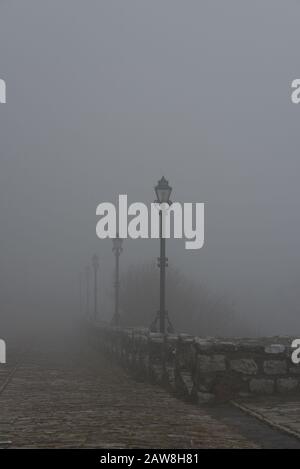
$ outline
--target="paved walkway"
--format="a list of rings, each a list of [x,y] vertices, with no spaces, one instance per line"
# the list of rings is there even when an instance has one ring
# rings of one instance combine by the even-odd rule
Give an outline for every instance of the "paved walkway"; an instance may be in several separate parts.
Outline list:
[[[289,434],[295,435],[300,441],[300,400],[294,396],[290,396],[289,398],[277,397],[267,397],[253,399],[240,402],[241,406],[247,411],[258,418],[270,423],[270,425],[281,429]]]
[[[236,409],[218,407],[211,409],[188,404],[173,397],[157,386],[136,382],[117,366],[109,362],[93,350],[89,350],[87,342],[77,340],[69,342],[65,339],[40,343],[23,356],[23,361],[17,369],[0,395],[0,447],[35,448],[170,448],[252,448],[265,446],[300,447],[300,442],[293,438],[284,436],[261,423],[242,414]],[[0,390],[14,364],[13,363],[0,373]],[[248,422],[253,431],[245,431]],[[258,432],[265,436],[263,442]]]

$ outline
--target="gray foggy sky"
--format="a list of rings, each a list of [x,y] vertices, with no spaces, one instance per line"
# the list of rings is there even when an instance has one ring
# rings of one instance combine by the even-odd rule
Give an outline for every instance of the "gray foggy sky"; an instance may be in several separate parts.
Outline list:
[[[101,257],[103,276],[108,284],[112,274],[111,240],[101,241],[95,237],[96,207],[100,202],[113,201],[119,193],[127,193],[130,201],[151,202],[154,197],[153,186],[164,173],[173,187],[172,199],[185,202],[205,202],[205,246],[197,252],[184,250],[184,241],[170,241],[167,248],[170,261],[211,288],[233,300],[238,313],[254,321],[258,332],[289,333],[299,330],[300,314],[299,287],[300,283],[299,146],[300,107],[290,102],[290,81],[300,77],[298,54],[300,5],[297,1],[185,0],[18,0],[1,0],[0,5],[0,77],[7,82],[7,104],[0,106],[1,159],[0,164],[0,301],[3,318],[10,317],[18,324],[37,316],[71,314],[78,306],[78,272],[96,250]],[[158,257],[158,242],[145,241],[127,241],[122,256],[122,270],[134,262]]]

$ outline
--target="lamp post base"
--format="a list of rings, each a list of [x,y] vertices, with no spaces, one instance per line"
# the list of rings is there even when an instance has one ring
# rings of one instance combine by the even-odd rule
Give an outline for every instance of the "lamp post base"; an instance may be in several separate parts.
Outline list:
[[[157,332],[164,333],[160,330],[158,330],[158,323],[160,323],[161,316],[161,312],[159,311],[158,311],[154,320],[151,324],[150,327],[150,331],[153,332]],[[165,333],[174,333],[175,331],[175,330],[169,318],[168,313],[166,310],[164,313],[164,317],[167,323],[167,327]]]

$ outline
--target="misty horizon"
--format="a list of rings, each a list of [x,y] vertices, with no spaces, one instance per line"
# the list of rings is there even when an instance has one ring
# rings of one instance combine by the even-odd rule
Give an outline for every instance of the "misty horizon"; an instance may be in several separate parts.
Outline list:
[[[136,200],[148,204],[155,200],[154,186],[163,174],[173,187],[172,201],[205,203],[205,241],[202,249],[190,252],[185,249],[183,240],[167,240],[167,253],[170,266],[178,269],[195,284],[203,285],[218,297],[225,296],[254,335],[294,334],[299,330],[300,226],[298,203],[300,197],[299,172],[300,168],[298,136],[299,110],[290,100],[290,83],[300,72],[295,53],[298,36],[298,4],[290,8],[280,1],[253,2],[241,5],[237,0],[204,2],[152,1],[81,2],[77,0],[42,2],[30,0],[20,3],[1,1],[0,28],[1,77],[7,84],[7,103],[0,106],[1,152],[0,168],[1,232],[0,289],[2,328],[27,329],[45,321],[70,320],[79,316],[78,279],[95,252],[100,258],[100,299],[103,317],[110,317],[112,305],[110,295],[114,265],[111,240],[99,240],[96,235],[96,208],[100,202],[115,202],[119,194],[128,194],[129,204]],[[126,240],[120,263],[121,272],[125,273],[131,266],[155,261],[159,251],[158,240]]]

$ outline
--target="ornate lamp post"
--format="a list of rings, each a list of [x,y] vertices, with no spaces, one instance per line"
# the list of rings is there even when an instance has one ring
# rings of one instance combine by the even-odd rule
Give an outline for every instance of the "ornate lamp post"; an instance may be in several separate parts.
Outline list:
[[[94,320],[96,320],[98,312],[97,302],[98,296],[98,275],[99,263],[99,259],[97,255],[95,254],[92,259],[92,263],[94,271]]]
[[[170,328],[173,328],[169,320],[167,312],[165,308],[165,294],[166,274],[166,270],[165,270],[168,265],[168,260],[166,256],[166,242],[163,231],[163,225],[164,221],[163,217],[165,213],[166,208],[160,207],[159,210],[159,219],[160,227],[159,225],[160,235],[160,256],[158,259],[158,266],[160,269],[160,308],[157,316],[154,323],[154,327],[156,327],[156,323],[159,318],[159,331],[164,334],[166,331],[166,318]],[[166,204],[171,205],[170,197],[172,189],[169,185],[167,180],[163,176],[158,182],[155,188],[156,197],[157,197],[156,203],[162,204]]]
[[[116,238],[113,239],[113,247],[112,251],[114,252],[115,256],[115,285],[114,283],[115,291],[115,310],[113,318],[113,322],[115,325],[119,325],[120,318],[119,309],[119,288],[120,284],[119,279],[119,259],[121,252],[122,254],[123,249],[122,247],[123,239],[119,238],[118,232]]]

